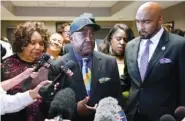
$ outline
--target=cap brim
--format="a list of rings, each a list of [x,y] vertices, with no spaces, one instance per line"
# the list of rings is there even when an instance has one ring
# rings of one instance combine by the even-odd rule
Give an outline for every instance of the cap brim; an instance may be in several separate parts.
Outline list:
[[[89,26],[92,26],[96,32],[97,31],[101,29],[101,27],[97,24],[89,24]],[[88,26],[87,24],[86,26]]]
[[[94,24],[88,24],[84,26],[83,26],[76,31],[78,31],[82,29],[86,26],[90,26],[96,31],[100,30],[101,28],[98,24],[92,23]]]

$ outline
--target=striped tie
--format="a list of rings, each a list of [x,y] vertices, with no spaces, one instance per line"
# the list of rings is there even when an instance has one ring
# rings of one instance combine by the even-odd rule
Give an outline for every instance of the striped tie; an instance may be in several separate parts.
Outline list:
[[[142,81],[144,80],[145,76],[148,66],[149,52],[149,46],[151,42],[150,40],[147,40],[145,47],[145,48],[142,55],[141,54],[140,65],[139,71],[140,69],[140,74]]]
[[[82,61],[83,65],[82,66],[82,70],[83,78],[86,89],[87,95],[90,96],[90,92],[91,78],[91,71],[89,67],[88,69],[88,61],[91,60],[87,58],[83,58]]]

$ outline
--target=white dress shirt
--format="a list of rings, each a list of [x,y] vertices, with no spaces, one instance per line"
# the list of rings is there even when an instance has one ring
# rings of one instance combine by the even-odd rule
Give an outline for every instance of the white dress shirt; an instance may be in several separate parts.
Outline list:
[[[3,115],[7,113],[12,113],[17,112],[23,109],[27,106],[34,102],[34,101],[29,94],[29,91],[27,91],[23,93],[18,93],[14,95],[10,95],[6,94],[6,90],[5,92],[1,86],[0,84],[0,115]]]
[[[157,46],[162,35],[164,30],[162,26],[161,28],[156,35],[153,36],[150,40],[151,42],[149,46],[149,57],[148,62],[149,62]],[[138,60],[137,58],[139,69],[140,67],[140,63],[141,57],[145,49],[146,43],[148,40],[149,39],[142,39],[140,43],[139,51],[138,56]]]

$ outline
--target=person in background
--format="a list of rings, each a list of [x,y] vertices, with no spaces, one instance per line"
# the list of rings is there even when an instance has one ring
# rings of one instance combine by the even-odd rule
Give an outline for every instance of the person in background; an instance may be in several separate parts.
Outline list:
[[[1,72],[2,70],[2,81],[7,80],[16,76],[21,73],[28,68],[35,67],[37,63],[38,60],[43,52],[45,52],[47,43],[48,41],[48,34],[47,30],[42,22],[31,22],[30,21],[19,24],[15,30],[13,36],[13,43],[12,47],[15,53],[15,54],[3,60],[2,67]],[[2,120],[5,121],[33,121],[44,120],[45,118],[44,113],[47,113],[42,110],[42,100],[37,100],[32,104],[28,106],[24,109],[19,112],[2,116]],[[35,88],[40,82],[41,82],[48,79],[47,76],[47,71],[48,71],[44,66],[41,72],[40,70],[38,75],[43,75],[41,76],[37,76],[36,78],[32,79],[32,82],[27,90]],[[15,94],[19,92],[24,92],[23,87],[25,86],[23,82],[11,89],[6,93],[11,94]]]
[[[62,36],[64,40],[64,45],[70,43],[71,43],[70,36],[70,24],[66,22],[64,23],[58,28],[57,33],[60,33]]]
[[[185,106],[185,58],[185,40],[184,38],[166,31],[162,26],[164,22],[162,12],[162,8],[160,4],[156,2],[146,2],[138,8],[136,15],[136,25],[140,36],[128,42],[125,50],[125,54],[126,68],[128,71],[127,75],[130,79],[130,91],[129,95],[128,104],[125,110],[127,117],[128,121],[159,121],[160,117],[166,114],[173,115],[175,110],[178,106]]]
[[[171,32],[173,30],[171,25],[167,23],[165,24],[162,25],[162,26],[164,29],[165,30],[169,32]]]
[[[75,63],[74,67],[70,70],[74,73],[72,77],[66,77],[63,88],[67,87],[72,88],[75,93],[76,97],[76,107],[75,112],[73,116],[72,121],[93,121],[95,112],[94,112],[96,104],[104,97],[111,96],[117,99],[122,106],[122,101],[121,88],[118,70],[116,60],[115,58],[105,54],[95,51],[94,50],[95,43],[94,32],[100,30],[100,26],[87,17],[83,16],[76,18],[72,23],[70,27],[71,39],[73,50],[63,56],[54,63],[53,64],[50,69],[51,69],[48,75],[51,80],[59,74],[60,70],[61,62],[66,62],[70,60],[74,61]]]
[[[113,28],[111,28],[109,32],[105,38],[103,44],[101,44],[100,48],[100,52],[102,52],[109,55],[116,57],[116,59],[118,67],[120,78],[123,78],[124,74],[124,73],[128,73],[126,72],[124,72],[124,68],[125,64],[124,59],[124,55],[126,43],[134,38],[134,35],[131,29],[127,25],[123,24],[115,24]],[[125,84],[121,82],[122,88],[123,86],[122,90],[124,98],[124,104],[126,105],[128,98],[129,92],[124,90],[127,90],[124,85],[126,85]]]
[[[62,56],[60,56],[60,52],[61,52],[64,40],[61,34],[57,33],[53,33],[52,35],[51,33],[49,40],[46,52],[54,58],[55,61],[57,59]]]
[[[100,48],[100,51],[106,54],[116,57],[117,65],[118,63],[119,74],[120,76],[124,74],[124,54],[126,43],[134,38],[133,32],[131,36],[130,30],[131,30],[127,25],[123,24],[114,24],[116,25],[112,28],[111,28],[109,32],[105,38],[103,43]]]
[[[180,29],[175,29],[171,31],[171,32],[180,36],[184,37],[184,34],[182,30]]]

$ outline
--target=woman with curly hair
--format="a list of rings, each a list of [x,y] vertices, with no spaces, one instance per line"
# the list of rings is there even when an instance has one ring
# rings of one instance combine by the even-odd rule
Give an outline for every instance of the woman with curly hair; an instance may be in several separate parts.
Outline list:
[[[26,70],[28,68],[34,67],[42,53],[45,52],[48,39],[48,35],[47,30],[42,22],[25,22],[25,23],[19,24],[14,32],[13,36],[14,38],[12,47],[15,54],[3,60],[2,67],[2,80],[6,80],[14,77]],[[2,121],[40,121],[44,120],[44,117],[40,109],[42,108],[41,104],[42,100],[38,100],[24,109],[17,113],[10,114],[3,116],[2,117]],[[33,79],[31,84],[28,90],[33,88],[37,86],[40,82],[46,80],[47,78],[47,74],[43,75],[45,72],[43,71],[48,69],[44,69],[39,73],[44,73],[39,78],[39,76]],[[8,91],[9,94],[15,94],[18,92],[23,92],[27,90],[23,90],[24,85],[24,81],[23,83],[19,84],[13,88]]]
[[[70,24],[66,22],[65,22],[60,26],[59,27],[57,31],[57,33],[60,33],[64,39],[64,44],[67,44],[71,42],[70,37]]]
[[[46,51],[48,54],[52,56],[54,60],[55,60],[61,57],[60,54],[60,53],[62,49],[64,40],[61,34],[57,33],[52,33],[49,38],[48,45]]]

